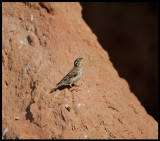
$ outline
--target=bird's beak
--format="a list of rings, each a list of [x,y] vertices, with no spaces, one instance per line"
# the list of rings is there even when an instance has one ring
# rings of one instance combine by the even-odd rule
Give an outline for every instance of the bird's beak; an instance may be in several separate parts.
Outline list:
[[[84,59],[81,57],[80,60],[81,61]]]

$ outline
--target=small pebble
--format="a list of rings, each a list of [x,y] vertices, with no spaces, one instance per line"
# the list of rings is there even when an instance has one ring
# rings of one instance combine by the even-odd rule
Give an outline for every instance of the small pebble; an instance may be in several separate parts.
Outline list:
[[[5,135],[8,131],[8,127],[7,129],[6,127],[3,133],[3,136],[5,136]]]
[[[86,138],[89,136],[85,135],[83,136]]]
[[[31,23],[33,20],[33,16],[31,14]]]
[[[67,103],[65,107],[70,113],[70,109],[71,109],[68,105]]]
[[[15,120],[19,120],[19,117],[16,117]]]
[[[82,105],[79,103],[78,106],[79,107]]]
[[[22,39],[20,43],[23,44],[23,40]]]
[[[67,107],[65,108],[69,107],[67,103],[65,107]]]

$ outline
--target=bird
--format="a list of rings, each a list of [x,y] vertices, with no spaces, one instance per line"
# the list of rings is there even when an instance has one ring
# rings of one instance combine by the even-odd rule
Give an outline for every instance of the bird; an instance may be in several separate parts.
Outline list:
[[[51,89],[50,93],[51,93],[59,88],[59,87],[64,86],[68,86],[72,87],[72,83],[73,84],[77,81],[82,77],[82,62],[83,58],[81,57],[79,58],[77,58],[74,62],[74,66],[66,76],[64,76],[64,78],[58,83],[56,85],[53,89]]]

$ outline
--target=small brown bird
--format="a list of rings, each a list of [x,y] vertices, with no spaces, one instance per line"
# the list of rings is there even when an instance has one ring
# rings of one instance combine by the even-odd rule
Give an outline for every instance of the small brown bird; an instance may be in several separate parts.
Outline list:
[[[82,76],[82,59],[84,58],[80,57],[82,58],[77,58],[74,62],[74,66],[70,72],[57,84],[56,83],[56,88],[55,86],[52,90],[51,88],[50,94],[51,93],[59,88],[59,87],[64,86],[65,86],[69,85],[71,88],[73,83],[74,85],[74,82],[78,81]]]

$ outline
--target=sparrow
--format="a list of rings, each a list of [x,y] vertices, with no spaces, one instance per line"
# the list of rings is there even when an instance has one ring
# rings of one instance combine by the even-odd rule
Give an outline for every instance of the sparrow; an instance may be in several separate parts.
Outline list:
[[[82,77],[82,62],[83,58],[81,57],[79,58],[77,58],[74,62],[74,66],[69,73],[65,76],[64,77],[60,82],[56,84],[56,88],[55,86],[52,90],[51,88],[50,94],[51,93],[59,88],[59,87],[64,86],[68,86],[72,87],[72,83],[73,84],[77,81]]]

